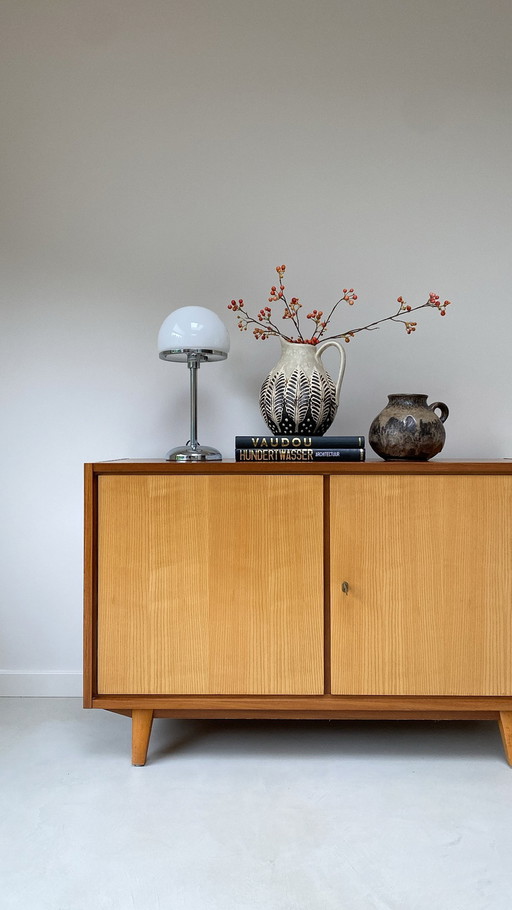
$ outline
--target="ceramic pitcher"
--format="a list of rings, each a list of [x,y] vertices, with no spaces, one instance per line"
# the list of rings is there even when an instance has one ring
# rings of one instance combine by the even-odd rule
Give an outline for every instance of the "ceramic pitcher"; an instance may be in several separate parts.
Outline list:
[[[280,359],[264,381],[260,394],[260,410],[269,429],[276,435],[284,435],[292,433],[303,435],[323,435],[333,422],[338,407],[340,390],[345,368],[345,352],[341,344],[335,341],[326,341],[315,346],[307,344],[288,342],[281,339],[282,351]],[[340,364],[337,378],[334,382],[322,363],[321,356],[328,347],[336,347],[340,356]]]

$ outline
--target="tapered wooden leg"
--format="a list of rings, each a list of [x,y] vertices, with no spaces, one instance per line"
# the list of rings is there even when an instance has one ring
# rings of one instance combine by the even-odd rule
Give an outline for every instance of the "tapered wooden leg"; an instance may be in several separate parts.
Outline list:
[[[499,726],[505,753],[508,762],[512,767],[512,712],[500,712],[499,719]]]
[[[145,765],[152,726],[153,716],[153,711],[149,709],[134,709],[132,712],[132,764],[136,766],[141,766]]]

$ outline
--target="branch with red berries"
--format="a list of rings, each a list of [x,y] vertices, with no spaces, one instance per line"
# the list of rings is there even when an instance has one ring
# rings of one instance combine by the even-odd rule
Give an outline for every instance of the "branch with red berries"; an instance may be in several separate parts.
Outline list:
[[[283,282],[286,266],[282,265],[275,268],[279,278],[279,286],[273,285],[269,291],[268,304],[278,303],[282,305],[281,319],[290,321],[293,327],[289,335],[276,324],[271,305],[262,307],[255,318],[248,313],[243,299],[231,300],[227,308],[237,314],[238,328],[244,332],[251,326],[256,339],[265,340],[272,336],[280,337],[287,342],[316,345],[321,341],[328,341],[342,338],[347,344],[358,332],[375,330],[383,323],[388,321],[401,323],[405,328],[407,334],[412,334],[416,329],[418,323],[401,317],[427,307],[436,308],[442,317],[446,315],[446,309],[451,303],[446,299],[442,304],[439,295],[430,292],[427,302],[413,307],[409,305],[401,296],[397,298],[398,310],[394,313],[363,326],[335,334],[326,335],[331,320],[338,306],[344,302],[351,306],[358,300],[353,288],[348,289],[344,288],[342,297],[333,305],[325,319],[323,310],[312,309],[305,317],[314,324],[310,336],[305,338],[300,325],[300,310],[302,306],[298,297],[292,297],[289,301],[285,294],[285,286]]]

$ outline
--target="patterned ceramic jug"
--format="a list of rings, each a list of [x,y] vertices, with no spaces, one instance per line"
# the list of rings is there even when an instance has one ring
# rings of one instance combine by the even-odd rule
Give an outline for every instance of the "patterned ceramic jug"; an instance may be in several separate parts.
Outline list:
[[[293,433],[301,435],[323,435],[333,422],[338,407],[340,390],[345,368],[345,350],[337,341],[326,341],[315,346],[290,342],[281,340],[282,351],[280,360],[265,379],[260,392],[260,409],[267,426],[275,435],[285,435]],[[328,374],[321,360],[321,355],[329,347],[335,347],[340,353],[340,366],[336,383]]]

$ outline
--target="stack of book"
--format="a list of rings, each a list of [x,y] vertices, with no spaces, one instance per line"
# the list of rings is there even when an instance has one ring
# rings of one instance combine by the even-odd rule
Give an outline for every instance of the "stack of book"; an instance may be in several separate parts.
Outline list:
[[[351,461],[365,461],[365,436],[315,436],[292,435],[288,436],[235,436],[235,461],[248,462],[255,461],[278,462]]]

